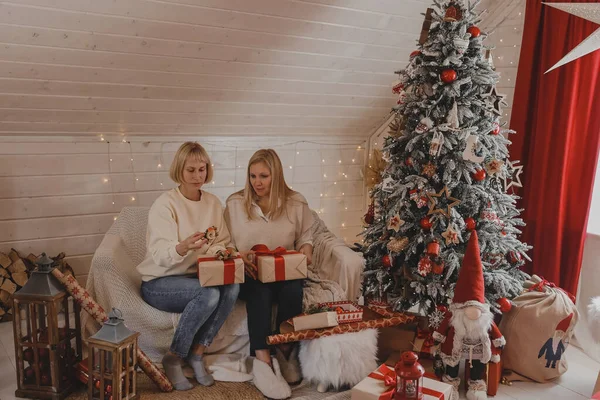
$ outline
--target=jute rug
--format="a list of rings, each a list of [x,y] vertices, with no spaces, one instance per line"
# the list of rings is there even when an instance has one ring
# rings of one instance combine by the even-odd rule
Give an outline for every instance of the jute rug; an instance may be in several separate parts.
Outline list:
[[[246,382],[216,382],[212,387],[204,387],[196,383],[193,389],[183,392],[175,391],[168,393],[160,392],[156,386],[145,374],[140,372],[138,375],[138,392],[141,400],[176,400],[187,399],[210,400],[263,400],[264,396],[250,383]],[[292,399],[297,400],[350,400],[350,391],[321,393],[317,392],[315,386],[305,382],[292,388]],[[87,390],[82,387],[80,390],[70,395],[66,400],[87,400]]]

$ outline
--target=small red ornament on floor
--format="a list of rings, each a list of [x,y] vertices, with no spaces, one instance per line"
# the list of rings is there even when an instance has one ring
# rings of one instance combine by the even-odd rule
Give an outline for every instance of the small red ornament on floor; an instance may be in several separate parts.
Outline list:
[[[484,180],[486,177],[486,173],[484,169],[480,169],[473,173],[472,175],[474,180],[479,182]]]
[[[464,220],[466,227],[468,231],[472,231],[476,228],[476,224],[475,220],[471,217],[469,217]]]
[[[481,32],[481,30],[476,26],[472,26],[467,29],[468,34],[469,33],[470,33],[472,38],[476,38],[480,36]]]
[[[422,229],[427,231],[431,229],[432,225],[432,223],[428,217],[425,217],[420,220],[420,225]]]
[[[390,256],[388,255],[384,255],[382,258],[382,263],[384,267],[388,268],[392,267],[392,260]]]
[[[501,298],[497,300],[497,304],[499,305],[500,310],[504,313],[506,313],[510,311],[512,307],[512,303],[506,298]]]
[[[455,70],[451,69],[444,69],[440,74],[440,79],[445,83],[449,83],[454,82],[457,78],[457,74]]]

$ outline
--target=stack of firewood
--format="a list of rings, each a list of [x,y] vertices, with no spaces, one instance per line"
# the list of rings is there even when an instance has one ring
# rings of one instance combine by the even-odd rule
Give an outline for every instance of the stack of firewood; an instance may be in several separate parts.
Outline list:
[[[33,254],[23,257],[16,249],[13,249],[7,254],[0,252],[0,322],[8,321],[12,321],[12,295],[26,283],[32,271],[37,268],[36,264],[38,257]],[[61,253],[55,257],[51,257],[55,262],[55,266],[65,274],[74,274],[72,269],[64,259],[65,253]]]

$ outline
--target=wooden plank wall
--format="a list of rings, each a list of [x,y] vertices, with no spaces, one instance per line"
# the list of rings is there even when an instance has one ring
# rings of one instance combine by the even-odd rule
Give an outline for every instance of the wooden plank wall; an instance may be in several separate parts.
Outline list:
[[[0,245],[0,251],[6,251],[13,247],[21,252],[38,254],[44,251],[52,255],[64,251],[79,280],[85,283],[92,255],[123,205],[148,206],[165,190],[175,186],[168,178],[168,169],[175,151],[181,142],[165,142],[155,138],[150,142],[55,142],[38,138],[29,142],[0,140]],[[224,202],[228,195],[244,187],[246,163],[255,150],[261,147],[271,147],[277,150],[284,164],[287,183],[307,197],[311,207],[319,212],[332,231],[352,244],[361,228],[360,219],[364,212],[362,169],[365,156],[364,142],[344,140],[309,142],[307,138],[289,137],[284,139],[262,138],[228,138],[206,137],[199,140],[207,148],[215,168],[214,183],[206,184],[205,189],[217,195]]]

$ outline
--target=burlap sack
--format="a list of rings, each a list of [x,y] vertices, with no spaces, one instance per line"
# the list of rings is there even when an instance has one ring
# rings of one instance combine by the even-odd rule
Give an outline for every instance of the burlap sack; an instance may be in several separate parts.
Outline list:
[[[533,274],[530,280],[524,283],[525,291],[513,300],[513,308],[503,316],[501,323],[499,327],[505,338],[507,343],[502,353],[505,370],[509,370],[507,376],[508,380],[532,380],[538,382],[545,382],[556,378],[567,371],[568,365],[564,353],[570,341],[579,316],[572,296],[561,289]]]

